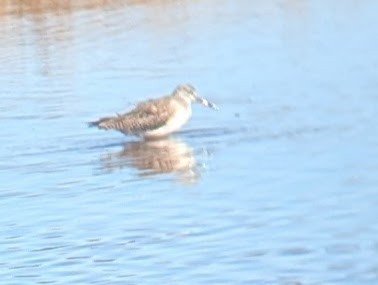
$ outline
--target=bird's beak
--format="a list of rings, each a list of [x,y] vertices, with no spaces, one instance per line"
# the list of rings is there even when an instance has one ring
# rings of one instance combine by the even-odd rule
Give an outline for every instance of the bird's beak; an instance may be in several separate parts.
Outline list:
[[[215,110],[219,110],[219,108],[214,103],[210,102],[207,100],[201,97],[197,96],[196,97],[196,101],[201,104],[207,107],[211,108]]]

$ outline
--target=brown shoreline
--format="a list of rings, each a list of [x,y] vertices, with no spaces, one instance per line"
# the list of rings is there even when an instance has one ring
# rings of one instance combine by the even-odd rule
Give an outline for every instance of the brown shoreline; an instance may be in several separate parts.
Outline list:
[[[64,1],[58,0],[16,0],[12,1],[4,0],[0,0],[0,16],[9,15],[14,15],[21,16],[25,14],[61,13],[70,13],[79,10],[89,10],[101,8],[108,8],[126,6],[154,4],[157,5],[168,4],[174,0],[95,0],[79,0],[75,1],[71,0]]]

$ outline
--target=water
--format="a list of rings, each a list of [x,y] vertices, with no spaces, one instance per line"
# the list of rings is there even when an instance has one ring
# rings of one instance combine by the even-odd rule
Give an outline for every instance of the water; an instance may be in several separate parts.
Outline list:
[[[2,284],[378,284],[377,161],[378,154],[377,97],[378,56],[377,1],[347,1],[333,3],[307,0],[245,1],[208,0],[202,1],[0,1],[0,144],[0,279]],[[191,82],[202,95],[220,106],[218,113],[195,105],[192,119],[181,132],[162,142],[144,143],[117,133],[87,128],[86,121],[125,110],[136,101],[169,93],[180,82]]]

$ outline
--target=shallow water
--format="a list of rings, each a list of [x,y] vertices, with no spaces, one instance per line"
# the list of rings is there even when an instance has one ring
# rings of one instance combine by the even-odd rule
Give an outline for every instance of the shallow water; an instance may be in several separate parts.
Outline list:
[[[378,149],[378,57],[377,2],[345,0],[342,4],[311,0],[239,1],[214,0],[196,1],[45,1],[0,1],[0,143],[0,276],[1,284],[378,284],[378,225],[377,221]],[[118,133],[87,128],[87,121],[128,109],[137,101],[169,93],[179,82],[191,82],[203,96],[221,106],[218,112],[194,105],[193,116],[184,129],[165,141],[145,143]]]

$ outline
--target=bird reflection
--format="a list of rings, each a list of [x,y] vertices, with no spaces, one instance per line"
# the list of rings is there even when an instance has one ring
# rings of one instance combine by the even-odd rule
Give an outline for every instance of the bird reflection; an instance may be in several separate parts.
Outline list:
[[[110,171],[127,167],[131,167],[138,170],[138,175],[142,177],[163,174],[174,173],[180,182],[187,183],[192,183],[197,181],[199,177],[196,160],[193,155],[193,150],[184,142],[176,139],[168,138],[159,140],[135,141],[125,143],[121,151],[116,152],[105,155],[101,160],[103,168]]]

